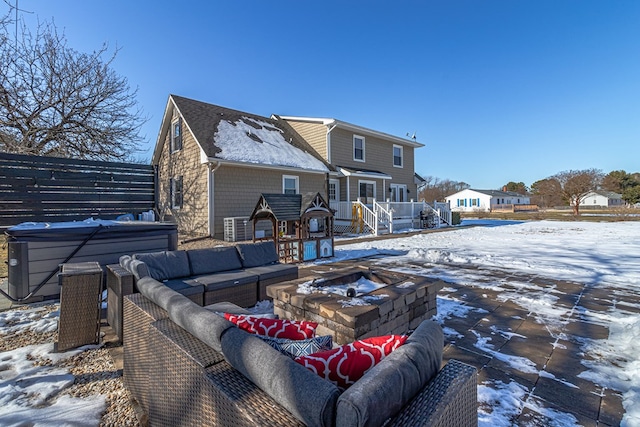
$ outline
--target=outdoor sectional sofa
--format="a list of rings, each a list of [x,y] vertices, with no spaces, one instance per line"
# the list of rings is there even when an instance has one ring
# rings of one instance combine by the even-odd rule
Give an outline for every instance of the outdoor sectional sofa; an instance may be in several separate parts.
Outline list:
[[[260,301],[270,298],[265,294],[268,285],[298,278],[298,266],[280,263],[273,241],[259,243],[241,243],[236,245],[211,248],[140,253],[121,257],[120,264],[107,266],[107,281],[108,295],[107,316],[109,324],[114,328],[120,339],[122,339],[122,298],[126,295],[138,292],[137,282],[144,277],[150,277],[161,282],[167,287],[186,297],[201,306],[223,301],[230,302],[242,307],[250,307]]]
[[[432,321],[425,321],[410,335],[405,344],[396,349],[344,392],[337,387],[273,348],[255,335],[249,334],[206,307],[202,307],[159,281],[147,276],[137,281],[140,293],[124,296],[124,359],[123,376],[126,386],[148,416],[149,426],[330,426],[375,426],[379,425],[404,426],[424,425],[437,426],[477,426],[477,370],[472,367],[451,359],[441,370],[443,339],[441,327]]]

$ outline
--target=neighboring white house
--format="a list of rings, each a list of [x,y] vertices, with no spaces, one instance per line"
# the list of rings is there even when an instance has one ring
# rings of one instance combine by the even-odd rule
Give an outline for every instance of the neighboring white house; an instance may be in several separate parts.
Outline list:
[[[622,195],[614,192],[599,190],[588,194],[584,197],[580,203],[580,206],[605,207],[613,207],[624,206],[625,204],[622,198]]]
[[[466,189],[446,197],[445,199],[449,204],[452,211],[465,212],[484,211],[489,212],[497,208],[504,209],[508,205],[530,205],[530,197],[518,193],[505,191],[493,190],[486,190]]]

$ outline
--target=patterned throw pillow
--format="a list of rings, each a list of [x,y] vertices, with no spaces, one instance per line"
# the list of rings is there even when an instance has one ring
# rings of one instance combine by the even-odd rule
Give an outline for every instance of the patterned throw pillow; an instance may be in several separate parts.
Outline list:
[[[294,358],[332,349],[333,343],[331,335],[323,336],[317,336],[313,338],[299,340],[295,340],[280,338],[274,338],[266,336],[256,335],[275,349],[288,356]]]
[[[283,338],[295,340],[307,339],[315,337],[315,331],[318,325],[318,323],[302,321],[301,322],[288,320],[278,319],[259,318],[250,316],[240,315],[236,315],[225,313],[224,317],[231,322],[240,328],[250,333],[277,338]]]
[[[407,336],[401,335],[387,335],[389,336],[375,337],[361,340],[330,350],[296,358],[295,360],[321,377],[330,381],[343,389],[347,388],[358,380],[369,370],[406,341]]]

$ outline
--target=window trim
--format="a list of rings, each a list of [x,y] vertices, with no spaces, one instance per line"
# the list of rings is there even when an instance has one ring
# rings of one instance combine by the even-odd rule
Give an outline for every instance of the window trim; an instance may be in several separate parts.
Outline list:
[[[405,184],[390,184],[390,188],[393,190],[390,195],[390,201],[393,203],[400,203],[401,201],[397,199],[403,198],[401,202],[406,202],[408,198],[408,194],[407,192],[408,186]],[[394,200],[394,190],[395,192],[395,199],[397,200]],[[402,197],[400,197],[400,194],[402,194]]]
[[[171,153],[176,152],[181,150],[183,145],[183,135],[182,122],[181,117],[171,123]],[[180,133],[177,137],[175,133],[176,125],[178,128]]]
[[[392,153],[393,160],[392,158],[393,167],[399,168],[403,168],[404,166],[404,159],[403,146],[397,144],[393,144]],[[396,157],[395,154],[395,150],[397,147],[400,151],[400,156],[399,154],[400,164],[396,165],[395,161]]]
[[[377,183],[376,181],[368,180],[358,180],[358,188],[357,192],[358,196],[358,199],[361,199],[362,197],[360,193],[361,184],[372,184],[373,188],[373,197],[372,195],[373,200],[377,200],[376,193],[377,195]],[[365,200],[364,204],[367,204],[367,201]]]
[[[289,194],[291,193],[286,193],[286,189],[285,184],[287,179],[293,179],[295,182],[295,194],[300,194],[299,185],[299,176],[291,175],[282,175],[282,194]]]
[[[335,199],[331,199],[331,195],[328,187],[327,196],[329,201],[340,201],[340,181],[337,179],[329,179],[329,186],[334,185],[335,191]]]
[[[183,180],[183,176],[176,176],[171,178],[170,179],[170,203],[171,209],[182,209],[184,202],[184,193]],[[178,204],[176,196],[179,193],[180,199]],[[179,184],[179,191],[175,190]]]
[[[362,136],[354,134],[352,139],[353,143],[352,145],[353,147],[352,151],[353,161],[362,162],[366,162],[366,141],[364,136]],[[356,139],[360,139],[362,142],[362,159],[358,159],[356,156]]]

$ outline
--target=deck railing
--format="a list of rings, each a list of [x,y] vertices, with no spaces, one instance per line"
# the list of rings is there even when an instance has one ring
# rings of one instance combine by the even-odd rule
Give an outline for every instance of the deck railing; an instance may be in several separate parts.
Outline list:
[[[375,201],[370,206],[358,201],[330,201],[330,207],[336,211],[334,217],[336,221],[350,221],[353,233],[363,233],[366,226],[373,234],[389,232],[394,232],[394,224],[420,224],[421,213],[432,212],[437,218],[437,228],[444,224],[451,225],[451,212],[448,203],[435,202],[431,205],[424,202],[379,202]]]

